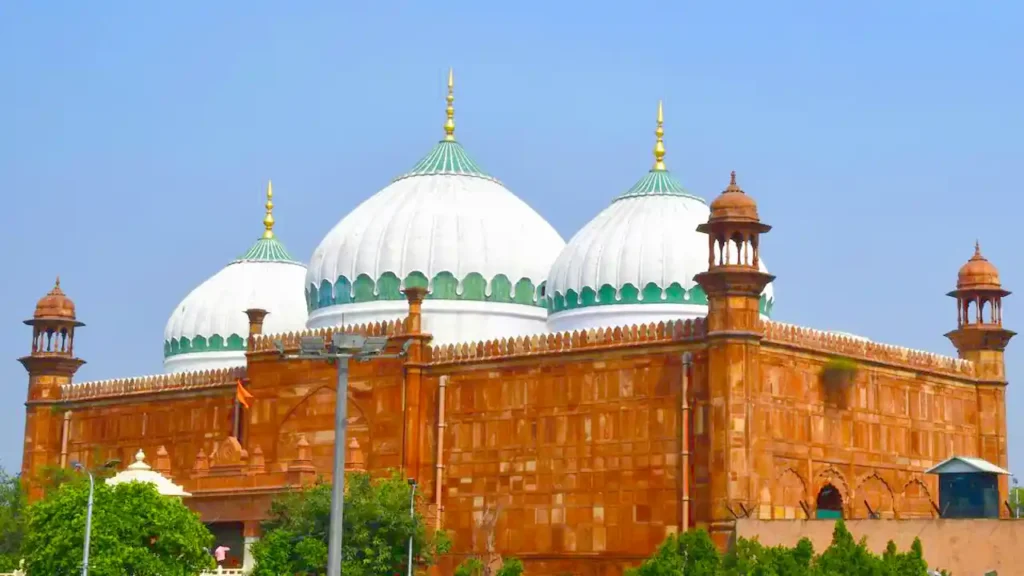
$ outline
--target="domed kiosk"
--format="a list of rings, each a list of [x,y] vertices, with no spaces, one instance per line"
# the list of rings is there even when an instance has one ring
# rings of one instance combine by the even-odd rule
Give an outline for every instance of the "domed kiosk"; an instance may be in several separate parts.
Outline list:
[[[422,307],[424,330],[432,334],[436,343],[464,342],[545,332],[547,311],[543,299],[544,281],[551,264],[565,243],[548,222],[473,161],[454,136],[453,81],[449,72],[445,136],[428,155],[407,172],[354,209],[329,232],[312,255],[305,283],[309,315],[308,328],[393,320],[406,316],[409,307],[402,292],[406,287],[421,287],[429,290]]]
[[[549,271],[545,298],[550,311],[548,329],[558,332],[703,317],[707,315],[707,297],[693,277],[708,269],[709,250],[707,237],[696,229],[708,220],[711,212],[703,199],[687,191],[665,166],[663,108],[659,102],[653,168],[639,181],[574,235]],[[762,296],[761,315],[769,316],[774,301],[773,288],[770,283]]]
[[[302,295],[302,285],[306,272],[305,266],[294,260],[274,234],[272,186],[268,183],[264,234],[247,252],[197,287],[177,306],[165,326],[164,361],[165,371],[171,373],[244,366],[249,324],[245,309],[256,308],[268,311],[264,325],[266,333],[275,333],[303,330],[307,316],[305,302]]]

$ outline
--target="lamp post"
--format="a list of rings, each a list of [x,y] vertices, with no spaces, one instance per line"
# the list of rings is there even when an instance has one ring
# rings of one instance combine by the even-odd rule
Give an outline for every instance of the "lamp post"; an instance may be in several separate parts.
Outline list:
[[[413,478],[409,478],[408,482],[410,486],[410,506],[411,530],[408,542],[408,547],[407,576],[412,576],[413,570],[413,547],[415,531],[415,510],[414,506],[415,502],[415,494],[417,486],[416,480]]]
[[[77,470],[85,472],[89,478],[90,487],[87,504],[87,512],[83,551],[82,576],[88,576],[88,569],[90,542],[92,516],[94,499],[94,478],[92,472],[87,469],[79,462],[73,462],[72,467]],[[114,459],[106,462],[102,468],[109,468],[118,464],[120,460]]]
[[[347,397],[349,366],[350,360],[367,361],[376,358],[397,358],[405,356],[412,341],[407,340],[398,354],[383,354],[389,337],[370,337],[354,334],[334,333],[329,346],[321,336],[301,337],[299,354],[286,355],[283,344],[279,341],[274,343],[283,359],[304,359],[326,361],[337,365],[333,478],[330,512],[327,576],[341,576],[345,461],[347,417]]]

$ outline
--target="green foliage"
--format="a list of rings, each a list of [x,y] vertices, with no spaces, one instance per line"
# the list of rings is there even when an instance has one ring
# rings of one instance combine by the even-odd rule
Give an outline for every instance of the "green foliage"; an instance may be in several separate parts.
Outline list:
[[[346,493],[344,506],[343,573],[347,576],[391,575],[404,569],[407,559],[408,538],[413,535],[414,553],[417,563],[432,565],[437,555],[448,551],[452,543],[443,532],[429,533],[419,512],[411,519],[409,509],[410,487],[400,476],[394,475],[387,479],[375,481],[366,473],[346,475]],[[330,513],[331,485],[322,483],[306,489],[279,496],[271,505],[270,520],[264,524],[264,537],[252,547],[256,562],[254,576],[305,575],[314,576],[326,572]]]
[[[1015,517],[1024,518],[1024,487],[1012,487],[1009,496],[1009,502],[1012,508],[1015,512]]]
[[[638,567],[627,571],[627,576],[665,576],[682,574],[701,576],[927,576],[928,572],[920,541],[915,539],[910,551],[901,553],[890,541],[885,552],[879,557],[868,550],[865,541],[856,542],[842,520],[836,522],[831,545],[817,556],[810,541],[804,538],[791,548],[783,546],[767,547],[754,540],[740,539],[728,554],[720,555],[706,531],[699,530],[668,538],[651,557]]]
[[[485,565],[480,559],[474,556],[466,559],[457,566],[454,572],[454,576],[483,576],[485,572]],[[519,559],[513,558],[505,558],[502,565],[497,571],[495,576],[521,576],[525,571],[524,565]]]
[[[18,476],[12,476],[0,468],[0,572],[9,572],[17,568],[21,557],[21,547],[24,535],[27,509],[26,492],[23,485]]]
[[[521,576],[525,571],[524,565],[519,559],[513,558],[505,558],[502,565],[497,572],[497,576]]]
[[[94,576],[120,576],[126,574],[141,576],[161,576],[173,574],[193,574],[213,566],[213,559],[207,551],[214,539],[196,514],[188,509],[179,499],[161,496],[151,484],[133,482],[111,486],[96,481],[90,545],[90,574]],[[28,574],[33,576],[77,574],[81,569],[89,486],[88,482],[71,481],[64,484],[51,495],[29,507],[27,531],[22,548],[22,554]]]
[[[482,561],[476,557],[470,557],[459,564],[454,571],[454,576],[482,576],[485,567]]]

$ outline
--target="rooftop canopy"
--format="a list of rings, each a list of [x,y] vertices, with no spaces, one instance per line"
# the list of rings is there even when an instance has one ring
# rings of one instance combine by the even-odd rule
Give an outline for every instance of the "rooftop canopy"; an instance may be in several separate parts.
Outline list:
[[[938,475],[947,474],[981,473],[986,474],[1011,475],[1008,471],[985,460],[979,458],[958,456],[954,456],[925,471],[925,473]]]

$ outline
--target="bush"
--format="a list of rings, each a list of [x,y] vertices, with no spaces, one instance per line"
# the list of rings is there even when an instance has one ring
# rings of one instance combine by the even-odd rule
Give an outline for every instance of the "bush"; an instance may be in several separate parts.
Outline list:
[[[729,553],[721,555],[715,547],[708,533],[703,530],[691,531],[679,536],[670,536],[648,560],[638,567],[627,571],[627,576],[666,576],[683,574],[693,576],[929,576],[919,538],[915,540],[909,552],[900,553],[890,540],[885,552],[879,557],[868,550],[865,541],[856,542],[841,519],[835,525],[831,545],[819,555],[815,554],[812,543],[807,539],[801,539],[792,549],[784,546],[767,547],[754,540],[740,539]]]

